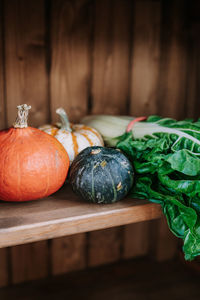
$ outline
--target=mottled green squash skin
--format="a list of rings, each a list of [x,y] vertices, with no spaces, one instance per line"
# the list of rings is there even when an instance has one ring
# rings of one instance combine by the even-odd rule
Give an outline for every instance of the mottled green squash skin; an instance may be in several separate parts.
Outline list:
[[[89,202],[100,203],[113,203],[120,200],[126,196],[133,184],[134,173],[132,165],[124,154],[118,150],[110,148],[106,148],[98,146],[93,146],[85,149],[76,157],[71,166],[70,175],[70,182],[75,193],[79,195]]]

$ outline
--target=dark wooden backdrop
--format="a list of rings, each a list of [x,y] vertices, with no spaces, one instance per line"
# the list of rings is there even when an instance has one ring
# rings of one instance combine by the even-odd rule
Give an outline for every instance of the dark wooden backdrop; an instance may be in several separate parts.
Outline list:
[[[55,109],[62,105],[67,111],[71,120],[77,121],[87,113],[129,114],[136,116],[154,114],[179,118],[190,117],[198,117],[200,113],[199,97],[200,91],[200,1],[184,0],[41,0],[0,0],[0,128],[12,125],[16,115],[16,104],[27,103],[33,105],[30,120],[32,127],[56,120]],[[150,255],[158,259],[166,259],[172,257],[177,246],[163,220],[161,220],[77,235],[4,249],[0,249],[0,286],[72,271],[141,255]]]

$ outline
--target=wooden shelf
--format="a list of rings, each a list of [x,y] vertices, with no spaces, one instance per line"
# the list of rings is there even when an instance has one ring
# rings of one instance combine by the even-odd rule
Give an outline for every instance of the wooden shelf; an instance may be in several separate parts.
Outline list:
[[[73,192],[69,186],[65,186],[55,194],[45,199],[23,203],[7,203],[0,200],[0,248],[42,240],[48,239],[85,232],[122,225],[159,218],[162,213],[159,205],[148,202],[144,200],[126,199],[114,204],[108,205],[86,203],[80,200]]]

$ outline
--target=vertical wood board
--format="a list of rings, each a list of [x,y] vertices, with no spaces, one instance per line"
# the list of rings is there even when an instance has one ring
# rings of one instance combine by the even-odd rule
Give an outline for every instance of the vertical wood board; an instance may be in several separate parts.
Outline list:
[[[159,81],[159,85],[160,89],[158,95],[158,113],[163,116],[176,118],[180,119],[185,117],[186,82],[187,74],[187,30],[185,26],[186,24],[186,1],[178,0],[163,2],[163,16],[162,39],[162,48],[161,63]]]
[[[132,64],[131,67],[131,104],[130,106],[132,115],[137,116],[155,114],[158,112],[157,104],[158,90],[158,84],[160,61],[160,41],[161,19],[161,1],[144,0],[146,1],[134,0],[134,11],[133,34]]]
[[[81,117],[87,113],[88,107],[89,90],[91,70],[91,41],[92,11],[93,7],[90,1],[86,0],[77,1],[59,0],[60,1],[53,0],[51,10],[51,73],[50,77],[51,115],[54,122],[57,118],[56,113],[56,108],[62,107],[66,110],[69,117],[72,122],[78,121]],[[86,256],[85,252],[86,246],[86,234],[82,234],[56,239],[52,241],[51,255],[52,261],[52,274],[58,274],[74,270],[82,269],[86,263]]]
[[[149,236],[150,242],[149,253],[153,259],[157,260],[158,261],[163,261],[173,259],[177,253],[178,239],[174,234],[172,234],[170,230],[165,217],[162,217],[164,218],[158,220],[154,220],[152,223],[152,228],[151,232]]]
[[[5,107],[5,93],[4,89],[5,85],[4,70],[4,41],[3,36],[4,38],[3,25],[3,2],[4,1],[0,0],[0,129],[1,129],[5,128],[6,124]]]
[[[89,84],[91,67],[90,63],[91,49],[91,44],[90,40],[91,32],[91,13],[92,7],[90,1],[86,1],[52,0],[51,19],[51,47],[52,51],[51,55],[52,59],[51,64],[51,78],[50,82],[51,90],[51,115],[54,122],[56,118],[56,108],[61,107],[65,108],[70,118],[73,122],[77,121],[87,113],[89,90]]]
[[[48,78],[46,73],[45,40],[45,21],[44,0],[27,1],[23,0],[7,0],[5,4],[4,16],[5,20],[5,63],[6,85],[7,117],[9,126],[12,125],[16,117],[16,106],[20,104],[25,103],[32,105],[32,108],[29,119],[29,125],[36,126],[46,123],[49,118],[48,95]]]
[[[0,130],[5,128],[6,126],[5,105],[5,89],[4,91],[5,86],[4,67],[4,62],[5,64],[4,57],[4,31],[3,16],[4,10],[3,12],[4,5],[3,0],[0,0]],[[4,249],[0,249],[0,287],[6,286],[9,282],[9,277],[8,254],[8,250],[9,249],[5,248]]]
[[[92,113],[97,114],[101,113],[108,114],[126,114],[129,86],[129,69],[130,59],[129,55],[131,43],[131,8],[132,6],[131,1],[116,0],[118,1],[96,0],[95,19],[95,24],[93,54],[92,86]]]
[[[123,249],[123,258],[128,259],[129,259],[133,257],[143,256],[147,254],[149,249],[149,235],[151,228],[151,222],[145,222],[132,224],[125,226],[124,238]]]
[[[185,116],[197,119],[200,115],[200,108],[199,104],[200,92],[199,85],[200,87],[200,38],[199,40],[200,32],[200,1],[196,0],[189,3],[188,8],[189,11],[188,22],[189,31],[188,29],[188,36],[187,59],[187,92],[186,105]]]
[[[146,116],[158,113],[157,101],[158,89],[158,83],[160,63],[160,48],[161,5],[161,1],[144,0],[146,1],[135,0],[133,10],[134,13],[133,18],[133,45],[132,52],[131,75],[130,98],[131,101],[129,114],[136,116]],[[150,241],[149,234],[152,229],[151,221],[143,223],[133,224],[125,227],[124,245],[123,252],[123,257],[127,258],[145,255],[148,253]]]
[[[49,119],[48,94],[48,77],[46,73],[45,24],[45,8],[43,0],[30,1],[20,0],[9,0],[4,2],[5,54],[5,75],[7,118],[9,127],[13,123],[16,117],[16,106],[20,104],[25,103],[32,105],[32,109],[30,115],[29,124],[36,126],[44,123]],[[48,252],[47,241],[19,246],[11,248],[11,257],[12,283],[22,282],[27,280],[40,278],[47,276],[47,263],[46,259]]]
[[[73,271],[78,270],[84,269],[86,266],[86,234],[82,233],[84,234],[78,234],[62,238],[57,238],[52,241],[51,253],[52,263],[52,275],[56,275]]]
[[[96,114],[122,114],[127,112],[127,101],[129,89],[129,70],[130,58],[131,34],[131,1],[125,1],[119,0],[115,1],[99,0],[95,0],[95,14],[94,35],[92,73],[92,97],[91,113]],[[89,233],[88,248],[88,262],[89,266],[92,266],[116,261],[120,259],[123,240],[123,228],[120,227]]]
[[[107,229],[103,230],[96,231],[89,233],[88,248],[88,265],[91,266],[96,266],[108,263],[111,263],[116,261],[119,260],[121,254],[122,238],[122,233],[121,228],[116,227],[116,228]]]
[[[162,39],[160,72],[159,81],[158,102],[157,102],[159,114],[166,117],[171,117],[181,119],[187,116],[187,112],[185,109],[187,70],[187,50],[188,32],[185,27],[187,23],[186,16],[186,1],[176,0],[173,1],[163,2],[163,14]],[[154,223],[154,237],[152,238],[154,246],[153,256],[158,260],[166,260],[174,257],[177,247],[177,239],[170,232],[165,220],[162,220]]]
[[[30,244],[15,246],[11,248],[11,256],[12,282],[14,284],[26,281],[39,279],[42,278],[47,277],[48,273],[48,259],[47,244],[45,240],[41,242],[31,243]]]
[[[0,287],[6,286],[7,285],[9,281],[8,268],[8,252],[7,248],[2,248],[4,249],[0,249]]]

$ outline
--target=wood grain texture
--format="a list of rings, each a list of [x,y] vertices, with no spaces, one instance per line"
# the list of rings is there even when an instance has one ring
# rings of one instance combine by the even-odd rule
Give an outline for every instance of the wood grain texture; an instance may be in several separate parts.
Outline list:
[[[0,249],[0,287],[2,287],[8,285],[8,252],[7,248],[2,248],[4,249]]]
[[[200,42],[199,38],[200,34],[200,17],[199,13],[200,9],[200,1],[196,0],[189,3],[189,5],[188,30],[189,34],[188,35],[187,59],[187,91],[186,106],[185,115],[188,117],[195,118],[195,119],[199,118],[200,112],[199,102],[200,94],[200,88],[199,90],[200,82]]]
[[[0,0],[0,129],[2,129],[6,127],[6,123],[5,108],[5,92],[4,87],[5,87],[4,68],[4,42],[3,38],[4,34],[3,29],[3,2],[4,1]]]
[[[47,122],[49,115],[48,98],[47,100],[48,92],[48,80],[46,72],[45,43],[45,20],[44,1],[42,0],[29,1],[21,0],[9,0],[5,2],[5,50],[6,54],[5,59],[6,89],[7,115],[8,125],[12,125],[16,117],[16,106],[20,104],[25,103],[32,105],[32,107],[29,122],[32,126],[37,126]]]
[[[158,261],[163,261],[172,259],[176,256],[178,247],[178,238],[176,237],[170,232],[169,227],[165,218],[166,217],[162,217],[161,219],[153,221],[153,225],[151,229],[151,234],[149,235],[150,243],[150,249],[149,253],[151,254],[152,258]]]
[[[46,246],[46,241],[41,241],[43,242],[39,242],[32,244],[32,243],[24,245],[15,246],[11,248],[11,259],[12,279],[12,283],[14,284],[26,281],[38,279],[42,278],[47,277],[48,273],[48,256]]]
[[[20,0],[9,0],[4,2],[5,54],[6,96],[7,118],[9,127],[13,123],[16,117],[16,106],[20,104],[25,103],[32,105],[32,109],[30,115],[29,124],[36,126],[46,123],[49,117],[48,96],[48,78],[46,71],[45,19],[45,6],[43,0],[30,1]],[[48,249],[46,242],[11,248],[12,258],[11,268],[12,270],[12,279],[14,283],[40,278],[46,276],[47,264],[46,260]]]
[[[50,82],[51,88],[51,116],[54,121],[56,118],[55,110],[60,106],[66,109],[70,119],[74,122],[78,120],[87,113],[87,107],[89,91],[90,70],[91,42],[90,43],[91,29],[91,1],[85,0],[78,1],[60,0],[52,0],[51,29],[51,47],[52,51],[51,72],[51,78]]]
[[[100,231],[91,232],[89,235],[88,246],[89,251],[88,254],[88,265],[91,267],[110,263],[115,262],[119,260],[121,254],[122,238],[122,231],[117,226],[116,228],[100,230]]]
[[[78,1],[58,0],[53,0],[51,8],[51,48],[52,52],[50,84],[51,88],[51,116],[54,121],[57,119],[55,111],[60,106],[65,108],[71,121],[76,122],[87,113],[89,93],[89,87],[91,68],[91,37],[92,5],[91,1],[85,0]],[[80,269],[85,265],[86,259],[84,247],[86,247],[86,240],[84,235],[60,238],[52,241],[52,270],[53,274],[58,274],[70,270]],[[67,255],[68,251],[74,255]]]
[[[157,105],[158,89],[158,83],[160,63],[160,42],[161,20],[161,1],[145,0],[146,1],[134,0],[134,11],[133,34],[132,64],[131,69],[131,102],[130,107],[132,115],[137,116],[156,114],[158,111]]]
[[[134,116],[140,116],[154,114],[158,113],[157,103],[158,87],[158,83],[160,63],[160,52],[161,8],[161,1],[143,0],[145,1],[135,0],[133,9],[134,13],[133,18],[133,42],[132,55],[131,72],[130,101],[130,114]],[[126,258],[148,254],[149,240],[148,236],[150,231],[151,223],[146,222],[144,223],[133,224],[126,227],[124,241],[123,256]]]
[[[186,1],[175,0],[173,1],[163,2],[163,21],[161,47],[161,59],[159,83],[158,100],[157,104],[158,108],[158,113],[163,116],[176,118],[179,119],[187,117],[187,111],[185,111],[186,88],[187,72],[187,42],[186,17]],[[166,223],[167,222],[163,220],[155,223],[154,226],[155,233],[154,238],[152,238],[155,248],[152,256],[159,260],[166,260],[174,257],[177,247],[177,240],[170,232]]]
[[[162,47],[161,64],[159,85],[160,89],[158,95],[158,111],[160,115],[181,119],[185,117],[185,105],[186,91],[187,83],[186,85],[187,73],[187,40],[186,15],[186,1],[178,0],[172,1],[163,1],[163,9],[164,17],[163,15],[162,39]]]
[[[5,93],[4,88],[5,84],[4,71],[4,42],[3,38],[4,34],[3,27],[3,2],[4,1],[0,0],[0,129],[2,129],[6,127],[5,108]],[[8,267],[7,250],[6,248],[4,249],[0,249],[0,287],[5,286],[8,284]]]
[[[73,193],[69,186],[65,186],[55,194],[41,200],[38,200],[25,203],[8,203],[0,202],[0,247],[3,247],[58,237],[102,229],[158,218],[162,215],[159,205],[142,200],[125,199],[114,204],[102,205],[87,203],[83,201]]]
[[[130,26],[131,22],[131,8],[132,6],[131,1],[116,0],[118,1],[96,0],[95,5],[94,41],[93,49],[92,78],[91,113],[96,114],[125,114],[127,110],[127,102],[129,86],[128,80],[129,74],[129,67],[130,59],[129,55],[131,42]],[[102,264],[120,259],[121,254],[120,250],[122,246],[123,240],[122,236],[123,232],[123,228],[116,228],[103,231],[95,232],[89,234],[88,261],[90,265],[95,265]]]
[[[62,238],[58,238],[54,239],[52,245],[51,249],[52,253],[51,258],[52,256],[52,274],[55,275],[61,274],[73,271],[78,270],[84,269],[86,266],[86,234],[80,233],[82,234],[77,234],[75,235]]]
[[[149,222],[141,222],[139,223],[131,224],[126,226],[125,229],[124,237],[123,250],[123,258],[128,259],[134,257],[143,256],[147,254],[148,254],[149,248],[149,244],[150,240],[149,236],[151,228],[151,223]]]
[[[129,84],[129,57],[131,42],[131,33],[130,35],[131,27],[131,1],[115,0],[117,1],[96,0],[94,42],[93,58],[92,81],[92,113],[119,114],[126,114]]]

